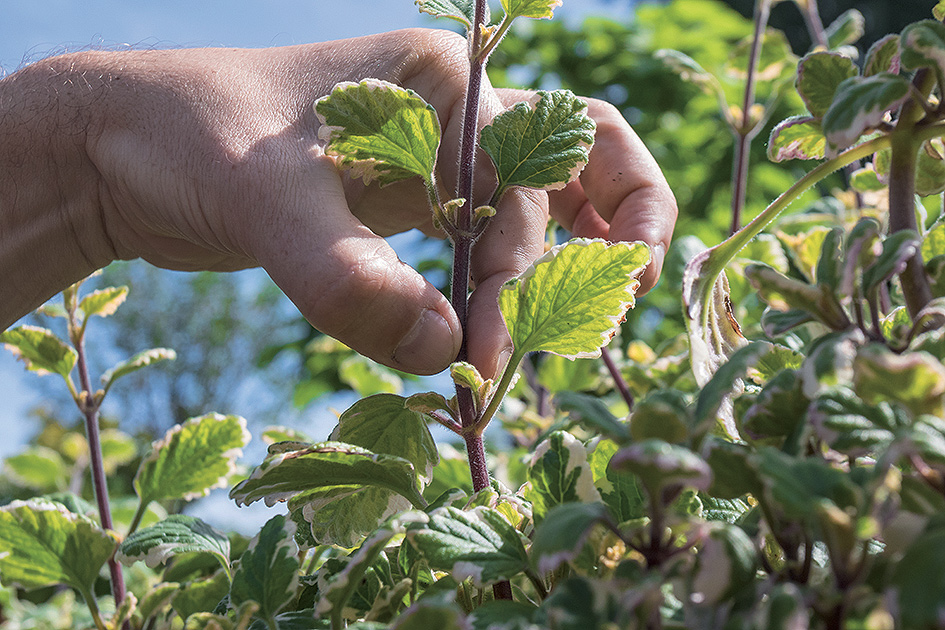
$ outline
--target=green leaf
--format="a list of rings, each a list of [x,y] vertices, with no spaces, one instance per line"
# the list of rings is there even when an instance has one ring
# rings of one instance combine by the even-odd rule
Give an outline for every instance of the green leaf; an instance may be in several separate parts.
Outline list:
[[[939,21],[945,20],[945,0],[939,0],[936,5],[932,9],[932,13],[934,18]]]
[[[154,348],[137,353],[132,357],[119,363],[102,374],[101,378],[105,391],[109,390],[116,380],[128,374],[161,361],[167,361],[176,360],[177,356],[175,350],[164,348]]]
[[[907,25],[900,34],[901,63],[904,70],[916,70],[924,67],[933,68],[938,75],[945,71],[945,24],[935,20],[924,20]]]
[[[319,596],[316,607],[316,613],[323,618],[328,616],[341,622],[343,612],[349,600],[361,584],[367,571],[376,561],[395,534],[392,529],[382,528],[371,534],[356,551],[349,556],[343,569],[325,579],[319,578]]]
[[[524,497],[531,502],[535,520],[540,521],[552,507],[569,502],[589,502],[600,501],[600,495],[594,484],[594,479],[588,464],[587,452],[583,444],[565,431],[556,431],[536,447],[532,457],[527,477],[529,484]]]
[[[455,20],[463,24],[467,30],[472,28],[475,18],[475,0],[415,0],[415,3],[421,12],[429,14],[437,18],[443,17]],[[487,6],[485,24],[489,23],[490,19]]]
[[[858,509],[863,501],[862,489],[855,484],[849,473],[834,468],[824,460],[815,458],[798,459],[767,446],[757,454],[757,468],[765,484],[764,500],[778,506],[790,518],[816,526],[818,522],[818,513],[821,501],[842,508]]]
[[[945,191],[945,159],[943,155],[945,148],[941,139],[938,138],[924,142],[918,154],[915,180],[916,194],[923,196],[935,195]]]
[[[440,128],[435,110],[418,95],[412,91],[378,79],[366,79],[358,83],[346,82],[337,84],[330,94],[317,100],[314,106],[321,125],[318,138],[328,142],[326,154],[338,157],[340,166],[368,183],[376,180],[381,186],[418,175],[428,182],[432,181],[440,138]]]
[[[886,184],[881,181],[871,163],[851,173],[850,184],[853,189],[860,193],[875,192],[880,191],[886,188]]]
[[[571,503],[555,506],[543,521],[537,525],[530,551],[531,564],[541,576],[555,570],[562,564],[574,560],[582,550],[596,524],[604,522],[608,519],[608,511],[606,506],[600,503]]]
[[[670,49],[660,49],[653,53],[653,57],[666,65],[684,81],[690,82],[702,89],[704,93],[716,96],[722,103],[725,99],[725,95],[722,87],[717,78],[706,70],[697,62],[687,55],[679,51]]]
[[[494,162],[499,182],[496,196],[501,196],[511,185],[546,190],[559,190],[576,178],[586,164],[593,141],[596,124],[586,113],[587,104],[569,91],[562,90],[552,92],[538,91],[538,102],[533,107],[526,103],[520,103],[494,118],[491,124],[481,130],[480,145]]]
[[[706,453],[706,460],[712,470],[713,476],[712,482],[708,490],[710,495],[719,499],[736,499],[750,493],[756,495],[760,492],[762,487],[756,468],[756,463],[753,457],[754,449],[743,444],[733,442],[710,436],[702,450]]]
[[[390,630],[428,630],[432,629],[443,630],[470,630],[470,626],[462,609],[455,603],[451,601],[452,595],[448,595],[441,597],[429,596],[423,597],[398,616],[394,623],[389,626]],[[349,626],[353,630],[362,630],[361,628],[353,628]],[[381,627],[375,630],[383,630]]]
[[[562,0],[501,0],[502,7],[510,20],[519,17],[526,17],[538,19],[552,19],[554,9],[562,4]]]
[[[264,619],[272,619],[297,594],[299,561],[297,554],[297,548],[293,540],[296,527],[294,523],[283,515],[277,515],[267,522],[240,558],[233,575],[230,591],[230,604],[237,607],[248,601],[256,601],[260,607],[257,614]]]
[[[210,553],[218,560],[228,575],[230,571],[229,563],[230,543],[225,535],[198,518],[181,514],[175,514],[162,521],[133,533],[122,542],[116,554],[116,560],[128,566],[138,561],[144,561],[148,567],[153,568],[163,563],[169,558],[182,553],[195,552]]]
[[[796,116],[787,119],[775,126],[770,135],[768,146],[768,156],[771,161],[778,162],[790,159],[822,159],[825,154],[826,141],[819,120],[810,117]]]
[[[774,81],[793,74],[798,59],[793,55],[789,41],[782,31],[772,29],[768,29],[762,34],[760,51],[755,67],[755,80],[760,81]],[[747,79],[753,42],[753,37],[747,36],[735,44],[724,67],[725,74],[742,82]]]
[[[823,285],[813,285],[788,277],[765,265],[749,265],[744,270],[746,276],[761,298],[776,309],[781,301],[791,309],[798,309],[809,313],[828,327],[835,330],[842,330],[850,325],[849,319],[831,288]]]
[[[443,507],[431,512],[425,522],[410,523],[407,527],[407,539],[422,553],[432,569],[451,572],[454,579],[458,582],[471,578],[475,586],[480,587],[490,583],[511,578],[526,568],[528,560],[520,535],[497,511],[484,507],[478,507],[466,512],[450,507]]]
[[[604,503],[609,507],[614,518],[618,523],[625,522],[645,517],[648,507],[645,494],[637,478],[626,472],[621,472],[610,466],[611,459],[620,448],[618,444],[611,440],[601,439],[588,457],[588,463],[596,486]]]
[[[945,366],[933,356],[924,352],[913,352],[898,354],[879,344],[869,344],[859,350],[853,365],[854,390],[865,402],[874,403],[883,400],[900,403],[916,415],[927,414],[945,414]]]
[[[690,591],[701,604],[711,606],[719,605],[723,602],[749,589],[756,576],[756,560],[757,554],[753,542],[740,527],[716,522],[711,525],[696,556],[696,565],[691,578]]]
[[[134,480],[135,489],[143,504],[164,499],[179,499],[190,500],[207,495],[211,489],[226,486],[229,475],[235,470],[235,462],[250,439],[245,419],[232,415],[225,416],[213,413],[191,419],[170,429],[161,440],[154,442],[150,452],[142,461]]]
[[[549,353],[543,356],[537,370],[537,382],[553,394],[569,391],[577,392],[581,391],[596,390],[601,383],[600,368],[599,363],[593,360],[570,360],[559,355]]]
[[[620,442],[627,441],[630,437],[630,432],[625,422],[614,416],[603,401],[598,396],[577,393],[572,391],[563,391],[555,396],[555,404],[558,409],[569,414],[569,420],[582,424],[596,433]]]
[[[889,34],[876,41],[867,52],[863,67],[863,75],[868,77],[883,72],[898,74],[900,63],[900,57],[899,34]]]
[[[902,412],[897,413],[892,406],[885,402],[877,404],[867,404],[851,391],[841,391],[829,392],[813,401],[808,412],[809,421],[817,436],[837,451],[854,458],[874,453],[894,440],[896,431],[905,425]]]
[[[938,255],[945,253],[945,222],[941,221],[935,223],[932,227],[926,234],[921,246],[921,252],[923,260],[928,261]]]
[[[634,440],[639,441],[654,438],[661,439],[668,442],[679,443],[683,442],[689,437],[690,419],[687,398],[676,390],[658,390],[650,393],[643,399],[636,402],[630,417],[630,430]]]
[[[14,482],[40,492],[64,489],[67,485],[71,472],[71,468],[56,450],[43,446],[31,446],[23,451],[4,460],[3,464],[5,473],[9,475]]]
[[[94,291],[85,296],[79,303],[79,308],[87,317],[95,315],[105,317],[113,314],[125,300],[127,296],[128,290],[127,286],[111,287]]]
[[[644,244],[623,242],[610,244],[602,240],[575,239],[563,245],[556,246],[537,260],[521,275],[504,286],[499,296],[499,303],[517,355],[540,350],[549,351],[571,358],[600,356],[600,348],[610,341],[628,309],[633,306],[635,290],[639,287],[638,277],[649,261],[649,250]]]
[[[411,507],[411,502],[396,492],[383,487],[359,484],[325,486],[304,492],[289,499],[288,506],[291,516],[298,526],[297,541],[302,545],[329,544],[348,548],[356,546],[363,537],[376,530],[385,519]],[[415,508],[421,499],[416,499]]]
[[[916,628],[934,627],[941,619],[941,612],[945,606],[945,572],[941,571],[945,563],[945,528],[935,527],[923,533],[894,566],[891,581],[896,590],[903,627]]]
[[[854,77],[847,79],[837,87],[835,98],[828,111],[824,114],[822,123],[824,132],[827,138],[827,156],[832,157],[856,142],[862,134],[879,125],[887,112],[897,108],[910,97],[910,82],[905,77],[889,73],[880,73],[869,77]]]
[[[210,612],[214,610],[227,594],[230,584],[229,578],[225,572],[220,571],[208,577],[197,579],[188,583],[176,593],[171,603],[172,607],[182,619],[187,619],[192,615],[206,613],[208,617]],[[197,628],[203,627],[216,630],[217,626],[209,624],[203,625],[196,625]],[[188,630],[194,626],[189,626]]]
[[[359,396],[364,397],[379,393],[399,394],[403,389],[403,381],[394,370],[390,369],[360,355],[355,354],[342,361],[338,369],[338,375],[341,381],[355,391]]]
[[[865,34],[865,19],[862,13],[855,9],[849,9],[842,14],[831,23],[825,30],[825,35],[830,49],[835,49],[842,46],[856,43]]]
[[[0,578],[5,586],[15,585],[28,589],[61,584],[76,588],[87,600],[92,598],[93,586],[101,569],[112,554],[117,544],[114,535],[102,529],[90,519],[70,512],[64,506],[54,503],[34,500],[29,502],[15,501],[0,508]]]
[[[865,338],[858,328],[848,332],[829,333],[818,340],[802,364],[801,373],[804,394],[811,400],[822,394],[849,387],[853,377],[853,363],[859,347],[865,343]]]
[[[422,414],[405,407],[405,398],[391,394],[378,394],[358,401],[343,413],[329,440],[347,443],[367,449],[375,453],[391,455],[403,458],[411,462],[423,480],[430,481],[432,472],[438,461],[438,455],[435,443]]]
[[[234,487],[229,496],[239,504],[248,505],[263,498],[268,506],[303,493],[315,493],[309,497],[318,504],[312,510],[339,498],[359,491],[362,486],[370,486],[399,494],[419,508],[425,505],[417,485],[417,473],[410,462],[400,457],[376,453],[351,445],[334,442],[317,443],[304,449],[270,455],[262,464],[256,467],[250,477]],[[302,508],[301,501],[307,497],[299,496],[295,508]]]
[[[810,112],[815,118],[823,118],[833,102],[839,86],[846,80],[859,74],[857,67],[851,59],[838,53],[824,52],[814,52],[803,57],[798,64],[798,71],[795,85],[799,94]]]
[[[734,352],[715,372],[704,386],[698,397],[694,416],[697,424],[703,433],[720,424],[731,437],[737,437],[737,428],[728,424],[732,397],[742,391],[744,387],[742,380],[749,369],[757,363],[761,358],[772,350],[773,345],[767,342],[752,342]]]
[[[35,326],[25,325],[0,333],[0,340],[17,358],[25,363],[27,369],[41,374],[52,373],[58,374],[67,380],[77,360],[77,355],[74,349],[68,346],[56,337],[50,330]]]
[[[635,443],[618,451],[611,460],[611,466],[618,470],[630,472],[638,476],[651,495],[659,497],[659,492],[662,488],[680,486],[694,488],[698,490],[706,490],[711,481],[712,473],[707,463],[700,457],[685,447],[669,444],[659,440],[648,440],[643,442]]]
[[[861,278],[862,270],[872,265],[876,258],[876,245],[882,235],[882,227],[876,219],[869,217],[864,217],[858,221],[848,235],[844,247],[844,267],[839,288],[840,295],[853,297],[861,295],[861,286],[857,286],[857,280]]]
[[[908,261],[918,252],[921,245],[921,240],[916,233],[910,230],[902,230],[889,236],[883,240],[882,251],[873,263],[863,271],[862,281],[864,294],[869,295],[878,290],[881,284],[903,271]]]
[[[803,393],[802,383],[799,374],[793,370],[785,370],[777,375],[768,382],[754,401],[742,416],[743,433],[754,441],[774,439],[775,444],[780,446],[784,439],[795,434],[803,420],[810,401]]]

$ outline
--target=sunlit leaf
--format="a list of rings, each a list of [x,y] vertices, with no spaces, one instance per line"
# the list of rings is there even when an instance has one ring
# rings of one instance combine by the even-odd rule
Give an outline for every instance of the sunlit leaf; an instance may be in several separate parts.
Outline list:
[[[644,244],[623,242],[610,244],[602,240],[575,239],[565,244],[556,246],[533,263],[522,275],[506,284],[499,296],[499,303],[517,355],[523,355],[528,352],[542,350],[573,358],[600,356],[600,348],[608,343],[615,333],[626,312],[634,304],[634,292],[639,286],[638,278],[649,261],[649,250]]]
[[[148,567],[153,568],[178,554],[192,552],[202,552],[209,553],[217,559],[228,574],[230,543],[225,535],[196,517],[180,514],[175,514],[162,521],[133,533],[122,542],[116,554],[116,559],[127,566],[142,560]]]
[[[824,132],[827,138],[827,156],[831,157],[855,143],[861,135],[881,123],[886,113],[896,108],[909,98],[910,90],[910,82],[904,77],[888,73],[881,73],[868,77],[854,77],[847,79],[837,87],[835,97],[828,111],[824,114],[822,123]]]
[[[208,414],[187,421],[169,430],[162,439],[154,442],[149,453],[142,462],[134,479],[135,489],[143,504],[164,499],[179,499],[190,500],[207,495],[211,489],[225,486],[229,475],[235,470],[235,462],[250,439],[245,419],[232,415]]]
[[[819,120],[810,117],[796,116],[785,120],[775,126],[770,135],[768,146],[768,158],[775,162],[779,162],[790,159],[822,159],[825,154],[826,139],[823,134]]]
[[[57,503],[32,500],[27,502],[15,501],[0,508],[0,579],[5,586],[16,585],[29,589],[60,584],[74,587],[87,599],[92,597],[93,586],[101,569],[112,554],[117,544],[113,534],[106,532],[90,519],[73,513]]]
[[[624,522],[645,517],[648,506],[645,493],[638,479],[630,473],[618,470],[610,466],[611,458],[620,449],[619,445],[611,440],[601,439],[587,459],[596,486],[604,503],[609,507],[612,515],[617,522]]]
[[[854,44],[865,34],[865,19],[862,13],[855,9],[849,9],[843,13],[837,18],[825,29],[825,34],[829,48],[834,49],[846,45]]]
[[[346,82],[338,84],[330,94],[317,100],[314,106],[320,122],[319,138],[328,142],[326,153],[337,157],[341,167],[350,171],[353,177],[362,177],[366,184],[375,180],[382,186],[417,175],[430,182],[433,176],[440,136],[440,128],[435,110],[413,91],[376,79],[366,79],[358,83]]]
[[[297,554],[297,548],[294,542],[295,524],[282,515],[277,515],[269,520],[251,542],[249,548],[242,555],[235,569],[230,590],[230,604],[236,607],[248,601],[254,601],[259,604],[258,614],[264,619],[272,619],[297,593],[299,561]]]
[[[577,177],[586,164],[593,141],[596,124],[586,113],[587,104],[569,91],[562,90],[551,92],[538,91],[538,101],[533,106],[522,102],[494,118],[491,124],[482,129],[480,140],[481,147],[492,159],[498,175],[498,195],[514,185],[546,190],[558,190]]]
[[[102,374],[101,378],[105,391],[109,390],[116,380],[128,374],[158,362],[164,361],[175,360],[177,356],[175,350],[164,348],[155,348],[140,352],[130,358],[119,363]]]
[[[852,188],[858,192],[863,193],[880,191],[886,188],[886,184],[880,180],[878,175],[872,165],[873,164],[869,164],[853,172],[850,177],[850,184]]]
[[[562,0],[501,0],[502,6],[509,18],[523,17],[552,19],[554,9],[562,4]]]
[[[919,250],[922,241],[912,230],[902,230],[883,239],[882,251],[871,265],[864,269],[862,279],[864,293],[868,294],[878,290],[881,284],[903,271],[907,263]]]
[[[587,452],[583,444],[565,431],[556,431],[536,447],[531,460],[527,478],[530,485],[525,492],[525,497],[531,502],[536,521],[542,519],[549,510],[556,505],[571,502],[591,502],[600,500],[587,459]]]
[[[356,546],[363,537],[376,530],[379,524],[389,517],[410,508],[412,504],[400,494],[384,487],[361,484],[328,485],[300,493],[287,501],[291,517],[299,527],[296,538],[300,545],[330,544],[348,548]]]
[[[391,394],[378,394],[358,401],[343,413],[329,440],[351,444],[367,449],[375,453],[397,456],[408,460],[426,482],[430,479],[438,458],[436,447],[423,415],[406,407],[404,398]]]
[[[789,42],[785,34],[781,31],[768,28],[761,39],[761,47],[754,69],[756,81],[773,81],[783,77],[788,73],[793,73],[797,60],[793,53]],[[746,37],[736,44],[729,56],[725,69],[728,75],[739,80],[746,80],[754,37]]]
[[[69,478],[70,468],[59,452],[48,447],[38,445],[28,447],[21,452],[6,458],[3,463],[4,472],[16,483],[40,492],[65,489]]]
[[[125,300],[127,296],[128,290],[127,286],[110,287],[94,291],[85,296],[79,303],[79,308],[87,317],[95,315],[105,317],[114,313]]]
[[[871,344],[859,349],[853,367],[853,382],[856,393],[866,402],[876,402],[883,400],[900,403],[915,414],[945,414],[945,366],[931,355],[921,352],[898,354],[879,344]]]
[[[527,567],[528,560],[520,535],[497,511],[483,507],[477,507],[470,511],[462,511],[452,507],[444,507],[432,511],[425,522],[410,523],[407,527],[407,539],[421,552],[431,568],[451,572],[457,583],[470,577],[474,585],[479,587],[501,580],[511,578]]]
[[[639,477],[651,496],[664,488],[680,486],[706,490],[711,482],[712,473],[707,463],[700,457],[685,447],[669,444],[660,440],[646,440],[623,448],[614,455],[611,464],[615,469],[630,472]]]
[[[868,77],[883,72],[887,72],[895,74],[899,73],[900,57],[899,36],[896,34],[889,34],[876,41],[869,49],[866,55],[863,68],[863,75]]]
[[[443,17],[452,19],[457,21],[464,25],[467,29],[470,29],[475,20],[475,0],[415,0],[415,2],[421,12],[430,14],[435,17]],[[485,23],[489,24],[488,5]]]
[[[562,564],[574,560],[581,551],[591,533],[594,526],[608,519],[608,508],[600,503],[569,503],[555,506],[536,528],[530,552],[531,564],[541,575],[554,571]]]
[[[714,76],[703,68],[700,64],[690,57],[679,51],[668,49],[661,49],[654,52],[654,57],[662,62],[679,75],[682,80],[692,83],[700,88],[707,94],[714,95],[724,101],[725,96],[720,83]]]
[[[838,88],[844,80],[858,75],[858,69],[851,59],[838,53],[826,52],[814,52],[801,59],[798,65],[798,72],[795,86],[798,92],[811,114],[816,118],[822,118],[826,114],[834,100]]]
[[[908,422],[908,418],[903,418],[904,413],[896,411],[892,406],[885,402],[874,404],[867,403],[851,391],[841,390],[827,393],[813,401],[808,412],[810,423],[817,435],[834,449],[855,458],[875,453],[879,448],[887,445],[895,439],[896,432]]]
[[[338,375],[340,380],[356,392],[360,397],[365,397],[380,393],[400,394],[403,390],[403,381],[395,371],[359,355],[355,354],[342,361],[338,367]]]
[[[788,277],[764,265],[749,265],[745,270],[746,276],[762,298],[770,304],[775,297],[787,304],[789,308],[802,310],[809,313],[829,327],[836,330],[845,329],[850,323],[848,317],[836,298],[833,290],[823,285],[811,285]]]
[[[903,30],[900,36],[901,59],[902,67],[906,70],[914,70],[924,67],[933,68],[939,74],[945,71],[945,24],[935,20],[923,20],[907,25]]]
[[[41,374],[54,373],[67,379],[76,362],[77,356],[75,350],[68,346],[60,340],[48,329],[28,325],[24,325],[0,333],[0,340],[17,358],[25,363],[27,369]]]

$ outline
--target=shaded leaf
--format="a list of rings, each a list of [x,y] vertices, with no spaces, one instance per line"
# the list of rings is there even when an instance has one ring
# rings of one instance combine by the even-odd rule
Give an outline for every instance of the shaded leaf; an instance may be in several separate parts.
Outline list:
[[[790,159],[822,159],[825,154],[826,140],[821,127],[820,121],[814,118],[802,116],[796,116],[784,120],[773,128],[768,142],[768,156],[771,161],[778,162]]]
[[[381,186],[414,176],[420,176],[428,182],[432,180],[440,138],[440,128],[435,110],[414,92],[379,79],[365,79],[358,83],[346,82],[337,84],[330,94],[317,100],[314,107],[320,121],[319,138],[327,142],[326,154],[339,157],[339,165],[368,183],[376,180]]]
[[[865,343],[865,337],[857,328],[852,331],[829,333],[818,340],[802,364],[801,373],[804,394],[811,400],[824,393],[850,387],[854,374],[853,363],[859,347]]]
[[[151,451],[142,461],[134,480],[135,489],[143,504],[164,499],[179,499],[190,500],[207,495],[211,489],[226,486],[229,475],[235,470],[235,462],[250,439],[245,419],[232,415],[225,416],[213,413],[191,419],[170,429],[161,440],[152,443]]]
[[[490,156],[496,168],[498,179],[497,197],[510,187],[517,186],[546,190],[558,190],[577,177],[586,164],[593,141],[596,124],[586,113],[587,104],[567,90],[550,92],[539,91],[537,104],[521,103],[495,117],[491,124],[481,130],[480,147]]]
[[[860,349],[853,364],[853,385],[856,392],[865,402],[874,403],[883,400],[900,403],[916,415],[927,414],[945,414],[945,366],[932,355],[922,352],[897,354],[880,344],[870,344]]]
[[[904,627],[916,628],[931,627],[940,622],[942,611],[945,606],[945,572],[941,571],[945,563],[945,528],[935,527],[923,533],[894,566],[891,582],[895,586]]]
[[[924,142],[918,154],[915,180],[916,194],[923,196],[935,195],[945,191],[945,158],[943,158],[943,144],[941,138]]]
[[[907,25],[903,30],[900,36],[901,60],[902,67],[906,70],[914,70],[924,67],[933,68],[939,76],[945,69],[945,24],[935,20],[923,20]]]
[[[643,442],[635,443],[618,451],[610,463],[616,469],[630,472],[638,476],[652,496],[658,496],[662,488],[680,486],[706,490],[711,482],[712,473],[707,463],[700,457],[685,447],[669,444],[660,440],[648,440]]]
[[[324,578],[319,578],[319,597],[316,608],[316,612],[322,619],[329,616],[333,619],[341,620],[343,611],[349,600],[361,584],[366,572],[377,559],[391,539],[395,534],[394,530],[383,528],[371,534],[356,551],[351,554],[342,570]]]
[[[853,77],[846,80],[838,86],[833,103],[823,117],[822,126],[827,139],[827,156],[831,157],[855,143],[861,135],[881,123],[885,113],[899,107],[910,95],[910,82],[904,77],[888,73],[880,73],[869,77]]]
[[[851,59],[838,53],[828,52],[815,52],[805,56],[800,60],[795,85],[799,94],[810,112],[815,118],[823,118],[832,104],[839,86],[846,80],[859,74],[858,69]]]
[[[527,477],[530,486],[525,492],[525,498],[531,502],[536,521],[542,519],[553,506],[571,502],[591,502],[600,500],[587,459],[587,452],[583,444],[565,431],[556,431],[536,447],[533,453]]]
[[[549,511],[546,518],[536,527],[530,552],[531,564],[540,575],[556,570],[561,564],[574,560],[582,550],[594,526],[608,519],[608,511],[606,506],[600,503],[570,503],[556,506]]]
[[[35,326],[23,325],[0,333],[0,340],[17,358],[25,363],[27,369],[41,374],[55,373],[67,379],[76,362],[77,358],[76,351],[58,339],[52,332],[47,329]]]
[[[247,551],[242,554],[234,572],[230,592],[230,604],[237,607],[248,601],[254,601],[259,604],[258,614],[264,619],[272,619],[297,593],[299,561],[297,554],[297,548],[293,540],[296,527],[294,523],[283,515],[277,515],[269,520],[251,542]]]
[[[843,13],[838,17],[825,29],[825,34],[829,48],[834,49],[842,46],[856,43],[865,34],[865,19],[862,13],[855,9],[849,9]]]
[[[903,271],[908,260],[914,256],[921,246],[921,240],[912,230],[901,230],[883,240],[882,251],[873,263],[862,272],[863,292],[868,295],[878,290],[880,285]]]
[[[737,436],[737,428],[727,425],[726,405],[730,405],[731,397],[743,390],[742,380],[750,368],[772,349],[773,345],[766,342],[753,342],[736,351],[712,376],[704,386],[697,399],[695,414],[695,422],[702,427],[704,431],[715,427],[718,422],[732,437]]]
[[[204,613],[209,619],[202,620],[198,617],[194,622],[207,623],[213,618],[208,616],[227,595],[230,584],[229,578],[222,570],[211,576],[188,582],[184,588],[179,589],[171,602],[172,607],[183,619],[187,619],[192,615]],[[204,626],[198,625],[189,627],[198,627],[216,628],[209,624]]]
[[[619,442],[625,441],[631,437],[626,423],[614,416],[603,402],[596,396],[567,391],[563,391],[555,396],[555,403],[558,409],[569,414],[569,419],[574,420],[591,429],[596,433],[609,437]]]
[[[850,326],[850,321],[831,288],[823,285],[811,285],[791,278],[765,265],[749,265],[745,270],[745,275],[754,287],[758,290],[760,297],[773,306],[778,305],[776,300],[781,300],[791,309],[798,309],[809,313],[828,327],[835,330],[841,330]]]
[[[229,575],[229,564],[230,542],[225,535],[198,518],[181,514],[174,514],[161,521],[133,533],[122,542],[116,554],[116,560],[128,566],[138,561],[144,561],[148,567],[153,568],[178,554],[192,552],[202,552],[209,553],[217,559]]]
[[[609,465],[613,456],[620,448],[618,444],[610,440],[600,440],[588,457],[588,463],[596,486],[604,503],[608,506],[615,520],[619,523],[645,517],[648,507],[646,497],[638,479],[630,473],[620,471]]]
[[[338,368],[338,375],[341,381],[352,389],[361,397],[365,397],[380,393],[399,394],[403,389],[403,381],[394,370],[359,355],[355,354],[343,360]]]
[[[748,589],[755,578],[757,554],[753,542],[740,527],[723,523],[713,523],[703,541],[696,558],[696,564],[689,589],[700,604],[714,606]]]
[[[600,356],[600,348],[609,342],[626,312],[634,303],[634,293],[639,286],[638,278],[649,261],[649,250],[643,243],[622,242],[610,244],[602,240],[574,239],[565,244],[556,246],[537,260],[521,275],[504,286],[499,296],[499,304],[512,340],[516,355],[523,356],[528,352],[544,350],[572,358]]]

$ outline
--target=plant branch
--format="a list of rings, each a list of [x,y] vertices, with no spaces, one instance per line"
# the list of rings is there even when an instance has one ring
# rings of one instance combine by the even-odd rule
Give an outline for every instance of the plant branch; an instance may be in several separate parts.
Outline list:
[[[806,4],[803,8],[799,5],[813,46],[819,46],[825,49],[829,49],[829,43],[826,36],[826,32],[820,16],[818,7],[817,0],[806,0]]]
[[[492,395],[488,404],[474,424],[471,428],[471,432],[481,436],[492,419],[509,388],[518,366],[524,357],[522,353],[513,351],[499,381],[493,389]]]
[[[634,398],[625,379],[624,378],[619,368],[614,361],[607,347],[601,348],[601,358],[607,369],[614,381],[616,388],[627,405],[629,411],[633,411],[634,402]]]

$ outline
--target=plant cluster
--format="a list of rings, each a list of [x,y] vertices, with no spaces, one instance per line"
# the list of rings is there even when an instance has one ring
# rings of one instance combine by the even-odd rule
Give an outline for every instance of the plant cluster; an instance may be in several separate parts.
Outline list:
[[[250,471],[235,472],[235,460],[250,437],[241,418],[211,414],[189,420],[155,441],[139,461],[133,484],[135,507],[117,534],[108,503],[104,469],[132,456],[102,457],[97,411],[115,379],[172,354],[149,350],[107,372],[94,390],[85,365],[84,336],[90,317],[115,312],[127,289],[107,288],[80,296],[78,285],[64,293],[64,308],[45,307],[67,321],[68,343],[44,328],[20,327],[0,336],[32,369],[62,375],[86,422],[97,509],[64,491],[0,507],[0,580],[24,590],[64,584],[84,598],[95,627],[261,629],[786,628],[942,628],[945,611],[945,216],[940,203],[945,184],[945,27],[941,2],[934,16],[875,42],[861,61],[850,45],[861,37],[862,17],[852,12],[824,29],[813,1],[799,2],[819,46],[798,61],[766,23],[771,1],[758,0],[753,33],[733,54],[741,74],[720,78],[681,52],[664,51],[658,58],[714,96],[735,140],[732,236],[687,263],[682,296],[690,352],[671,340],[657,350],[628,339],[616,358],[603,349],[617,334],[649,255],[643,244],[580,239],[552,247],[498,296],[515,351],[498,380],[485,379],[462,356],[450,369],[456,395],[380,393],[364,397],[342,413],[327,442],[279,426],[266,429],[267,457]],[[550,18],[557,0],[502,0],[502,18],[493,21],[483,0],[418,0],[421,10],[456,21],[468,31],[471,70],[458,183],[449,195],[436,172],[440,133],[436,112],[415,93],[378,80],[341,84],[314,105],[328,149],[342,168],[381,185],[413,176],[425,181],[433,216],[454,244],[452,301],[465,318],[469,252],[509,189],[559,189],[578,175],[593,141],[594,124],[571,92],[541,92],[534,103],[516,105],[479,130],[476,105],[485,63],[516,18]],[[808,111],[775,125],[767,145],[771,160],[823,160],[740,230],[749,148],[791,83]],[[221,533],[194,516],[161,514],[160,503],[188,501],[236,481],[229,495],[239,504],[287,505],[251,539]],[[829,204],[776,225],[777,215],[806,190],[847,167],[851,190],[834,191]],[[62,491],[65,476],[42,476],[43,463],[63,456],[57,450],[34,448],[12,464],[22,483]],[[480,146],[493,162],[499,183],[483,206],[472,204],[476,148]],[[490,461],[508,485],[489,475],[482,434],[496,418],[516,447]],[[429,425],[446,427],[467,449],[467,459],[434,442]],[[108,564],[114,609],[101,613],[100,571]],[[133,578],[126,592],[119,562]]]

